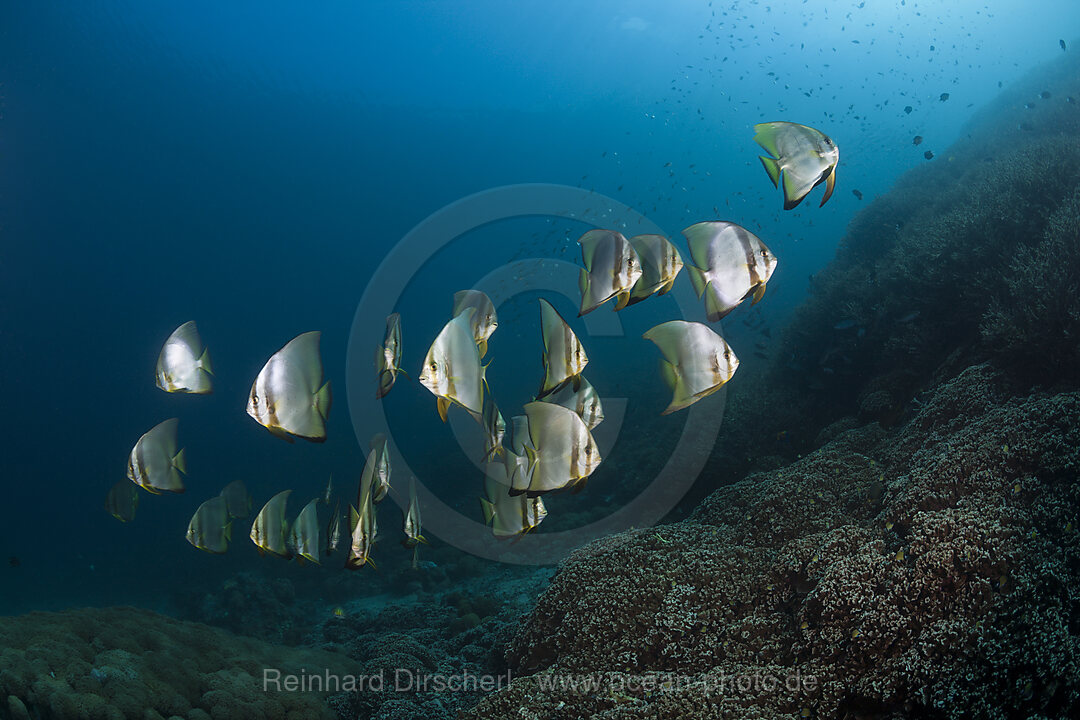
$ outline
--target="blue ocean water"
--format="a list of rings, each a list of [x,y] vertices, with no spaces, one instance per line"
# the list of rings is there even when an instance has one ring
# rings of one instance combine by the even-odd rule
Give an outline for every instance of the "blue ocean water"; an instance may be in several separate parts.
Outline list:
[[[0,524],[0,613],[126,602],[160,609],[192,581],[221,579],[261,561],[244,538],[222,559],[195,552],[183,539],[187,520],[200,502],[241,477],[260,504],[279,489],[294,487],[293,511],[322,490],[331,472],[344,487],[356,483],[366,450],[353,433],[346,395],[348,338],[360,296],[391,247],[427,216],[470,194],[517,183],[558,183],[611,197],[639,211],[673,238],[691,222],[726,218],[758,233],[782,260],[760,314],[777,327],[805,295],[809,278],[829,261],[852,214],[904,172],[959,138],[970,115],[1026,71],[1060,54],[1080,21],[1080,6],[1068,0],[1029,3],[898,2],[721,3],[407,2],[303,6],[280,3],[3,4],[0,9],[0,275],[4,522]],[[456,240],[413,277],[396,307],[403,315],[407,369],[414,378],[427,346],[449,315],[452,294],[514,259],[542,257],[581,263],[575,240],[588,224],[530,216],[493,224]],[[251,381],[268,356],[301,331],[323,330],[322,354],[337,397],[326,444],[283,444],[242,412]],[[623,445],[639,445],[681,419],[658,417],[667,395],[655,374],[655,349],[636,336],[673,314],[673,301],[663,298],[622,313],[626,336],[589,340],[591,381],[606,395],[628,398],[633,419]],[[396,444],[446,503],[476,512],[477,472],[418,384],[405,381],[386,399]],[[789,213],[756,160],[752,124],[780,119],[810,124],[829,134],[842,150],[835,198],[818,209],[818,192]],[[136,522],[121,526],[101,509],[107,488],[123,477],[127,454],[140,433],[176,415],[191,472],[185,496],[142,498]],[[541,374],[536,292],[524,292],[500,309],[501,326],[491,344],[491,384],[515,407],[529,399]],[[152,385],[159,345],[178,324],[195,318],[213,356],[217,386],[209,398],[166,395]],[[601,504],[627,472],[616,454],[583,495],[554,502]],[[738,351],[741,334],[746,308],[733,315],[727,335]],[[563,297],[556,305],[571,320],[575,300]],[[396,532],[396,510],[386,510],[385,527]]]

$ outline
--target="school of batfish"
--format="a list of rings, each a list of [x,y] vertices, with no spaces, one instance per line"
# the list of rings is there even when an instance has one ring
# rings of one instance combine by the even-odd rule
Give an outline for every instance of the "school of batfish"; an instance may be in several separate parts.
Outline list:
[[[580,490],[603,460],[591,432],[605,419],[599,393],[582,375],[589,361],[584,347],[567,322],[546,299],[539,299],[543,350],[543,375],[536,397],[506,423],[487,384],[483,359],[498,324],[496,309],[486,293],[469,289],[454,294],[451,316],[428,349],[417,380],[435,396],[438,415],[446,422],[451,405],[460,407],[482,426],[485,479],[481,509],[496,538],[518,538],[540,525],[548,514],[541,496],[562,489]],[[762,240],[736,223],[712,220],[684,228],[691,262],[686,262],[670,239],[652,234],[627,238],[614,230],[592,229],[579,239],[584,267],[579,272],[580,318],[614,298],[616,311],[670,291],[684,265],[710,322],[717,322],[748,298],[760,302],[778,261]],[[288,489],[274,495],[254,518],[249,536],[261,554],[317,563],[343,549],[345,568],[376,567],[370,555],[377,538],[376,507],[391,490],[391,456],[386,436],[373,436],[353,504],[334,501],[332,479],[321,497],[310,500],[290,523],[287,518]],[[319,355],[320,332],[302,333],[271,355],[252,383],[246,413],[275,436],[292,443],[297,437],[323,443],[333,397]],[[724,338],[702,323],[674,319],[651,328],[642,336],[660,348],[662,377],[673,396],[663,415],[682,410],[719,390],[734,374],[740,362]],[[755,141],[771,154],[759,157],[774,185],[783,188],[785,209],[793,209],[816,185],[827,183],[821,206],[833,193],[839,151],[831,139],[811,127],[785,122],[755,124]],[[133,520],[140,500],[136,485],[153,494],[184,492],[185,454],[178,446],[178,418],[169,418],[142,434],[130,452],[126,477],[109,490],[105,509],[123,523]],[[194,321],[178,327],[163,344],[156,366],[156,385],[168,393],[211,394],[214,370]],[[233,521],[249,517],[253,498],[238,479],[201,504],[189,522],[186,538],[194,547],[215,554],[225,553],[231,543]],[[385,398],[402,372],[402,325],[399,313],[387,317],[385,336],[375,351],[376,399]],[[401,545],[412,550],[412,566],[418,567],[418,546],[425,542],[414,478],[410,478]],[[334,506],[328,523],[319,519],[319,503]]]

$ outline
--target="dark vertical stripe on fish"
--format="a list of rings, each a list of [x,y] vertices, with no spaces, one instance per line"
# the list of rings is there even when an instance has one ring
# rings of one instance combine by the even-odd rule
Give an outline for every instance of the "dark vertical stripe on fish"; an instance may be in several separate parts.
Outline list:
[[[750,233],[745,228],[736,225],[734,228],[736,236],[744,251],[746,258],[751,290],[761,283],[761,277],[758,271],[758,261],[757,254],[753,246]]]

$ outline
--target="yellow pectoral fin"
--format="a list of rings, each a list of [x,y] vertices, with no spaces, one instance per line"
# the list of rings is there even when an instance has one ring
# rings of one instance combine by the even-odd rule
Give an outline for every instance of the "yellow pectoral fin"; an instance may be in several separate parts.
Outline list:
[[[443,422],[447,421],[448,417],[447,413],[451,402],[447,398],[441,397],[437,397],[437,409],[440,417]]]
[[[273,426],[266,426],[270,433],[286,441],[292,445],[295,441],[291,434],[279,427]]]
[[[766,289],[766,283],[760,283],[754,291],[753,296],[753,300],[752,304],[758,303],[764,296]]]
[[[629,291],[618,294],[617,299],[617,303],[614,308],[614,311],[618,311],[626,307],[628,303],[631,298],[631,293]]]
[[[828,177],[826,181],[826,190],[819,206],[820,207],[826,203],[832,195],[835,187],[835,167],[830,169]]]

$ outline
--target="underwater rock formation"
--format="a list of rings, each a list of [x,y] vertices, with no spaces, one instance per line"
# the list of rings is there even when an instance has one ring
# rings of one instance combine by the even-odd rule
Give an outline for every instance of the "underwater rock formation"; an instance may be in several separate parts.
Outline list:
[[[179,621],[136,607],[74,610],[61,613],[34,613],[0,620],[0,718],[48,720],[216,720],[265,719],[302,720],[336,717],[322,693],[264,690],[264,668],[280,670],[283,675],[314,669],[342,675],[354,672],[348,657],[320,650],[284,648],[198,624]]]
[[[491,719],[531,717],[570,718],[873,717],[995,717],[1003,710],[1014,715],[1075,716],[1080,709],[1080,538],[1076,524],[1079,505],[1080,392],[1012,396],[1007,376],[985,364],[971,367],[937,389],[905,427],[887,430],[874,423],[842,432],[822,448],[786,468],[755,475],[716,492],[685,522],[619,534],[590,544],[570,556],[512,640],[507,660],[517,676],[510,688],[485,698],[465,717]]]
[[[499,572],[462,583],[461,590],[439,595],[420,595],[411,601],[400,599],[327,621],[322,629],[324,647],[339,650],[354,660],[360,674],[386,678],[381,690],[364,689],[336,694],[329,702],[345,720],[402,720],[421,717],[427,720],[452,720],[483,697],[484,691],[471,688],[452,692],[438,691],[423,685],[425,678],[502,677],[505,684],[507,665],[495,648],[505,648],[528,599],[535,597],[549,572],[530,568],[521,568]]]

